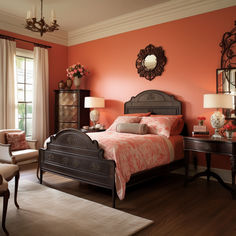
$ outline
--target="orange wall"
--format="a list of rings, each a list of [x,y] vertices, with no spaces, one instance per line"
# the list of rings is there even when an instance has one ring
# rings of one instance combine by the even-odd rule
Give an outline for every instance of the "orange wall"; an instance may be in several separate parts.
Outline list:
[[[79,61],[87,67],[90,71],[88,78],[82,80],[81,88],[91,89],[91,95],[104,97],[106,100],[106,107],[101,110],[101,117],[100,121],[107,126],[119,115],[123,113],[123,105],[131,96],[135,95],[144,90],[151,89],[156,89],[161,90],[173,95],[183,102],[183,112],[190,131],[192,130],[192,125],[197,123],[196,117],[200,115],[208,117],[206,123],[210,130],[209,118],[214,110],[203,108],[203,94],[216,92],[216,69],[220,67],[220,61],[221,49],[219,45],[224,32],[229,31],[233,28],[235,17],[236,7],[231,7],[225,9],[182,19],[121,34],[69,47],[68,52],[68,65],[72,64]],[[135,63],[139,50],[144,48],[150,43],[156,46],[162,46],[168,59],[163,75],[150,81],[138,76]],[[229,168],[228,159],[220,157],[220,159],[216,159],[213,166],[224,168]]]
[[[10,36],[16,37],[22,39],[39,43],[47,45],[53,47],[49,49],[48,48],[49,56],[49,96],[50,122],[50,134],[54,133],[54,92],[53,90],[58,88],[58,82],[61,80],[65,80],[66,78],[66,73],[65,71],[67,67],[68,47],[44,41],[13,33],[1,30],[0,29],[0,34],[4,34]],[[29,50],[33,50],[33,44],[26,43],[21,41],[16,41],[16,47],[21,48]]]

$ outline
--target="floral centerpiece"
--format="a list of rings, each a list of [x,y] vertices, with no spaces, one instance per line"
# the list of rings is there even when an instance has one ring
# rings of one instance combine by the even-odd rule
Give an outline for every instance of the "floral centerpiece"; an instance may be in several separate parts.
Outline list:
[[[223,128],[226,130],[224,131],[229,131],[230,132],[231,131],[232,133],[233,129],[233,125],[230,123],[226,123],[228,124],[225,124]]]
[[[72,79],[76,77],[80,78],[84,76],[85,74],[86,76],[88,72],[84,67],[84,66],[79,63],[75,64],[74,64],[70,66],[68,66],[70,67],[66,69],[67,73],[67,76]]]
[[[202,116],[201,116],[197,117],[200,127],[201,126],[205,125],[204,124],[205,119],[206,121],[206,117]]]
[[[223,127],[223,134],[225,131],[225,134],[227,138],[232,138],[233,133],[234,129],[234,127],[231,122],[230,123],[226,123]]]
[[[67,75],[68,77],[74,81],[74,84],[77,89],[79,88],[80,84],[80,78],[81,78],[86,75],[88,74],[88,70],[84,68],[85,67],[78,62],[77,64],[72,64],[74,65],[68,66],[70,67],[66,69]]]

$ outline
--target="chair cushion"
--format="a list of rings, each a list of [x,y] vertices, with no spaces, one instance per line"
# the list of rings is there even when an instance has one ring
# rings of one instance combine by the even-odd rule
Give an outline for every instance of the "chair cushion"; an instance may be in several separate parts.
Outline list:
[[[16,163],[23,161],[24,161],[35,158],[36,161],[38,158],[38,154],[39,154],[38,150],[32,149],[27,149],[23,150],[13,151],[12,154],[14,156]]]
[[[11,151],[20,150],[28,149],[29,147],[28,143],[27,142],[25,136],[25,132],[23,131],[21,132],[14,132],[6,133],[6,140],[8,144],[11,144]]]
[[[10,181],[16,174],[19,170],[19,166],[14,164],[0,164],[0,173],[4,179],[5,178],[8,181]]]

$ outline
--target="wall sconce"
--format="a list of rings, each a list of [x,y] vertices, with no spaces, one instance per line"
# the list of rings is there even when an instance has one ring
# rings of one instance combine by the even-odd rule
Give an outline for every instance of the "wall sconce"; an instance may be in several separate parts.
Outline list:
[[[95,108],[104,108],[105,107],[105,103],[104,98],[94,97],[85,97],[84,106],[86,108],[94,108],[93,110],[90,111],[90,119],[93,123],[95,129],[95,126],[99,119],[100,114],[98,110],[96,109]]]
[[[211,117],[210,120],[212,126],[215,130],[215,132],[212,136],[212,138],[222,138],[222,137],[219,132],[219,130],[222,126],[223,127],[225,120],[225,116],[217,109],[222,108],[232,109],[233,107],[233,98],[231,95],[227,94],[205,94],[204,97],[204,102],[203,107],[206,108],[215,108],[218,110],[214,112]]]

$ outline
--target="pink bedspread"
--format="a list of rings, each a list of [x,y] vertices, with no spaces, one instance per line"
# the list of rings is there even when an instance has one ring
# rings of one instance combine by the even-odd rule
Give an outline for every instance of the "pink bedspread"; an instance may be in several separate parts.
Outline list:
[[[174,158],[174,152],[172,143],[166,137],[162,136],[154,135],[150,134],[142,135],[138,135],[126,133],[120,133],[112,131],[107,131],[105,132],[87,133],[92,140],[97,140],[100,147],[104,149],[104,157],[107,159],[111,159],[115,161],[116,165],[116,188],[118,196],[121,200],[124,199],[125,195],[126,183],[129,181],[131,174],[147,169],[157,166],[159,166],[170,163]]]

